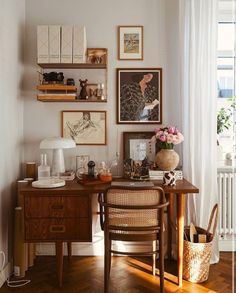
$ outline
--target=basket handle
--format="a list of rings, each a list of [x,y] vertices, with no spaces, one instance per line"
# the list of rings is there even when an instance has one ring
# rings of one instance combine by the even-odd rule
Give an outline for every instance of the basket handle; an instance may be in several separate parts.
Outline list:
[[[213,227],[212,238],[213,239],[215,235],[218,219],[218,217],[219,209],[218,204],[215,204],[213,208],[211,213],[210,218],[207,229],[207,233],[210,233],[210,229],[211,229],[214,216],[215,216]]]

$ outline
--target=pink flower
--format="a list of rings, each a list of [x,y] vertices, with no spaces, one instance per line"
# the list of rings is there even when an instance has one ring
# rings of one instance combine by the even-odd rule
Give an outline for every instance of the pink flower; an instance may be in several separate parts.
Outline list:
[[[174,140],[174,135],[172,134],[168,134],[167,137],[167,143],[168,143],[172,144]]]
[[[165,135],[161,135],[159,138],[160,141],[165,142],[166,140],[166,136]]]
[[[177,128],[171,126],[171,127],[168,128],[168,133],[170,134],[174,134],[175,133],[175,129]]]
[[[153,131],[156,133],[158,133],[160,130],[160,128],[157,128]]]

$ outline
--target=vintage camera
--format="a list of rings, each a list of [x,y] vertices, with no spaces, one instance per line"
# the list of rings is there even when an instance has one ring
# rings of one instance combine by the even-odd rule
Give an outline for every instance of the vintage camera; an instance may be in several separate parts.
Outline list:
[[[64,77],[63,72],[58,72],[60,73],[54,72],[51,72],[47,73],[43,73],[43,82],[44,84],[57,83],[63,83],[64,79]]]

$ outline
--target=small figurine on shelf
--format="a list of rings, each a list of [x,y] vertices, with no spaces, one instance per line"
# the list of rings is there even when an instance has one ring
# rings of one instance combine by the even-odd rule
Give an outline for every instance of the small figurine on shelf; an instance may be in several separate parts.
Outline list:
[[[83,99],[88,99],[88,95],[87,91],[86,87],[87,89],[87,81],[88,81],[87,79],[83,80],[79,79],[81,88],[80,94],[80,98]]]

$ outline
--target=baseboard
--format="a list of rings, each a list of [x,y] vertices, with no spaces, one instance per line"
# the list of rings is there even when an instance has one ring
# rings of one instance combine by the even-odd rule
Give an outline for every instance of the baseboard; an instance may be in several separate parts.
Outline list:
[[[219,239],[219,251],[231,252],[235,252],[236,251],[235,238],[231,238],[233,239]]]
[[[6,282],[7,278],[9,278],[11,274],[11,264],[10,261],[0,273],[0,288],[2,287],[5,282]]]
[[[104,254],[104,244],[103,233],[97,233],[93,238],[93,242],[73,242],[72,245],[72,255],[77,256],[100,256]],[[53,243],[40,243],[36,245],[36,255],[47,255],[45,256],[55,255],[55,244]],[[64,255],[67,255],[67,246],[65,242],[63,247],[64,253]]]

